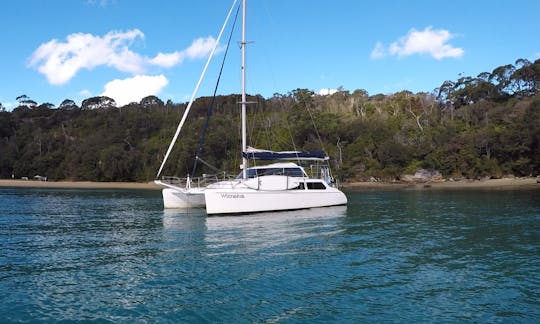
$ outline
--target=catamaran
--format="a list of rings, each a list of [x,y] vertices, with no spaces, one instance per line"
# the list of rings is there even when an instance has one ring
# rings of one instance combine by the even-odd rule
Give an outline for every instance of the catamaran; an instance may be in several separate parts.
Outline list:
[[[338,189],[330,171],[329,158],[321,151],[285,151],[277,152],[252,148],[247,146],[246,117],[246,76],[245,72],[246,44],[246,0],[242,0],[241,73],[242,84],[241,91],[241,102],[242,162],[240,174],[236,178],[214,182],[200,186],[193,186],[193,179],[187,178],[179,185],[175,183],[156,179],[156,183],[167,187],[163,190],[164,208],[205,207],[208,215],[221,214],[232,214],[290,210],[343,205],[347,205],[347,199],[344,193]],[[165,157],[165,161],[172,148],[191,105],[191,100]],[[235,4],[235,0],[224,25],[218,37],[218,41]],[[270,164],[257,165],[258,161],[274,161]],[[158,173],[158,178],[163,168],[164,161]],[[247,161],[253,161],[251,167]]]
[[[313,178],[309,176],[304,168],[292,162],[284,163],[274,163],[269,165],[248,167],[248,158],[254,160],[283,160],[328,162],[328,158],[321,152],[301,152],[297,151],[277,152],[247,148],[246,119],[246,89],[245,85],[246,75],[245,61],[246,55],[246,0],[242,0],[242,11],[241,71],[242,89],[241,105],[242,123],[242,171],[236,179],[218,182],[207,186],[204,191],[207,214],[229,214],[287,210],[343,205],[347,203],[346,195],[335,187],[330,175],[330,170],[328,166],[320,167],[319,178]]]

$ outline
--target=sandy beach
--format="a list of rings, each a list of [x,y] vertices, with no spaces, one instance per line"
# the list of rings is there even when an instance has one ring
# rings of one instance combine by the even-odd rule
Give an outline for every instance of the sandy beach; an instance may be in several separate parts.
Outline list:
[[[540,183],[537,183],[537,178],[529,177],[531,178],[506,178],[500,179],[478,180],[443,181],[439,182],[411,183],[407,183],[369,182],[352,182],[343,184],[343,188],[351,190],[379,190],[408,189],[414,190],[447,189],[532,189],[540,189]]]
[[[158,190],[163,188],[152,182],[143,183],[129,182],[101,182],[79,181],[45,181],[23,180],[0,180],[0,187],[16,187],[39,188],[49,188],[94,189],[135,189]]]
[[[537,183],[537,178],[502,178],[504,179],[450,181],[419,183],[399,183],[377,182],[350,182],[341,184],[345,190],[392,190],[399,189],[410,190],[465,189],[540,189],[540,183]],[[134,189],[159,190],[163,188],[157,185],[153,182],[142,183],[130,182],[101,182],[79,181],[45,181],[23,180],[9,180],[5,179],[0,181],[0,187],[17,187],[40,188],[66,188],[89,189]]]

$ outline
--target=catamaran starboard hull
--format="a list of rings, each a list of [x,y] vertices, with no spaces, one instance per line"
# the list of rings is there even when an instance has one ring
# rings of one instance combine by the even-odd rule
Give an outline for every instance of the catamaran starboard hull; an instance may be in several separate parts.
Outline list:
[[[278,211],[344,205],[347,205],[347,199],[344,193],[334,188],[328,188],[324,190],[302,190],[270,191],[254,190],[248,188],[240,190],[236,189],[231,190],[225,189],[205,189],[206,210],[208,215],[217,214],[251,213],[269,211]]]

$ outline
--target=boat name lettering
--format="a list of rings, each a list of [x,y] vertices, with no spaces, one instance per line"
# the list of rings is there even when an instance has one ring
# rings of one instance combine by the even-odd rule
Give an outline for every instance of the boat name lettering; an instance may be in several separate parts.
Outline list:
[[[232,199],[245,198],[244,194],[229,194],[223,193],[222,192],[221,197],[227,199]]]

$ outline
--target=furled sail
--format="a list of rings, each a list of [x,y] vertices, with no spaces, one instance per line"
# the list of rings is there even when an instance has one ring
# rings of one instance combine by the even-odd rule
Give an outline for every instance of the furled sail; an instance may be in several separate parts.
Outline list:
[[[247,151],[243,152],[243,157],[248,159],[267,160],[318,160],[323,161],[329,159],[324,152],[319,150],[315,151],[280,151],[278,152],[253,148],[248,146]]]

